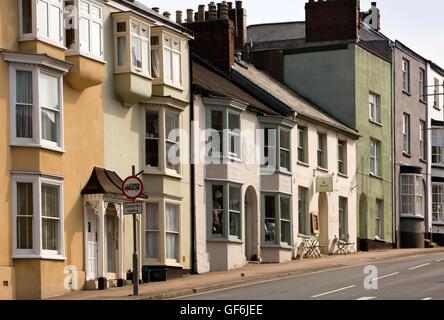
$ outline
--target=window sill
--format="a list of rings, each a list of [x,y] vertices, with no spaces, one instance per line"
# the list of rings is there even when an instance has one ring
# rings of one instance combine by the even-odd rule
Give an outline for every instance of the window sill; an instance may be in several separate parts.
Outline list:
[[[66,54],[65,55],[66,57],[75,56],[81,56],[94,61],[102,64],[106,64],[107,62],[105,61],[103,56],[101,57],[94,56],[89,54],[83,53],[78,50],[74,49],[75,50],[67,50]]]
[[[424,104],[427,105],[427,101],[422,99],[419,99],[419,103],[420,102]]]
[[[441,111],[441,108],[438,106],[433,105],[433,108],[436,110]]]
[[[369,176],[380,180],[383,180],[383,177],[372,173],[369,173]]]
[[[444,169],[444,165],[443,164],[433,163],[432,164],[432,168]]]
[[[385,242],[385,240],[376,236],[375,237],[375,241],[381,242]]]
[[[292,250],[294,248],[290,245],[282,244],[281,245],[277,244],[271,244],[273,243],[268,244],[266,243],[261,245],[261,248],[266,248],[273,249],[271,248],[280,249]]]
[[[207,239],[207,242],[213,242],[222,243],[220,242],[231,243],[242,244],[244,240],[231,238],[230,239],[224,238],[213,238],[211,239]]]
[[[318,171],[324,172],[328,173],[330,171],[328,169],[324,168],[318,166],[316,169]]]
[[[170,259],[165,259],[165,266],[170,267],[180,268],[183,266],[178,262],[176,261],[178,260]]]
[[[178,179],[183,179],[183,176],[180,174],[168,169],[164,171],[156,167],[149,167],[145,166],[143,174],[146,175],[156,175],[170,177]]]
[[[12,259],[32,259],[51,260],[65,261],[68,259],[67,258],[61,255],[48,255],[44,254],[40,255],[32,254],[22,254],[24,255],[18,254],[14,254],[12,257]]]
[[[382,127],[382,123],[369,119],[369,122],[380,127]]]
[[[54,152],[64,153],[66,152],[63,148],[50,146],[41,144],[30,143],[26,143],[14,142],[9,145],[12,147],[22,147],[39,148],[47,150],[56,151]]]
[[[184,89],[182,85],[178,85],[168,82],[164,80],[163,81],[158,78],[156,78],[156,79],[153,83],[153,85],[164,85],[177,90],[183,91]]]
[[[428,164],[428,161],[424,159],[420,159],[419,161],[423,163]]]
[[[411,158],[413,156],[409,153],[407,153],[403,151],[403,156],[409,158]]]
[[[402,89],[402,93],[407,95],[410,96],[411,96],[411,93],[407,91],[404,89]]]
[[[432,222],[432,225],[435,226],[444,226],[444,222]]]
[[[284,169],[280,168],[281,169],[277,172],[280,174],[286,175],[288,176],[292,176],[292,172],[287,170],[288,169]]]
[[[297,164],[302,166],[309,167],[311,166],[309,164],[304,162],[298,161]]]
[[[48,44],[58,48],[66,51],[67,49],[64,45],[64,44],[41,36],[37,36],[33,35],[30,36],[20,35],[17,41],[19,42],[36,41],[40,41]]]
[[[422,216],[410,214],[400,214],[400,218],[413,219],[424,220],[424,217]]]
[[[349,178],[347,174],[345,174],[338,172],[337,174],[339,175],[337,176],[347,179]]]

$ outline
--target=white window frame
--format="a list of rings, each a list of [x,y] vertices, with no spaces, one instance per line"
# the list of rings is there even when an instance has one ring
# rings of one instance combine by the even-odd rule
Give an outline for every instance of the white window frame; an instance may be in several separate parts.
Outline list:
[[[383,230],[384,222],[384,201],[380,199],[376,199],[375,204],[375,239],[379,240],[383,240],[384,238],[384,228]],[[379,228],[380,234],[377,233],[377,227],[379,224]],[[379,208],[380,210],[377,209]]]
[[[309,188],[302,186],[298,186],[298,233],[301,235],[307,236],[311,236],[312,235],[310,227],[310,218],[308,205],[309,199]],[[304,225],[302,227],[301,220],[303,220]],[[303,202],[303,208],[301,208],[301,202]],[[303,197],[303,199],[301,199],[301,194]],[[302,232],[306,230],[306,233]]]
[[[181,211],[181,202],[168,199],[164,200],[164,227],[162,230],[164,240],[164,246],[165,250],[164,254],[166,263],[168,265],[175,265],[180,264],[182,254],[181,247],[181,237],[182,233],[181,222],[182,221],[181,216],[182,216]],[[177,206],[178,222],[178,232],[168,231],[167,226],[166,220],[167,208],[166,210],[167,205]],[[172,259],[167,257],[167,233],[173,233],[177,235],[177,255],[176,259]]]
[[[444,183],[433,182],[432,185],[432,223],[435,225],[444,225]],[[437,196],[439,201],[435,201]],[[436,192],[436,189],[438,189],[438,192]],[[437,216],[442,218],[436,218]]]
[[[81,55],[102,62],[104,61],[104,33],[103,22],[104,8],[103,4],[97,1],[91,0],[74,0],[75,12],[70,12],[69,15],[76,19],[76,24],[74,24],[76,27],[74,31],[73,48],[67,48],[66,56],[77,55]],[[100,27],[100,38],[99,42],[100,48],[100,55],[93,54],[91,49],[92,37],[92,33],[91,24],[96,22]],[[89,42],[90,49],[83,48],[80,41],[81,25],[80,20],[83,19],[88,21],[89,29],[88,34],[89,38]],[[83,2],[89,4],[89,13],[83,13],[80,9],[80,3]],[[92,7],[99,9],[100,13],[100,18],[97,18],[92,15]]]
[[[410,115],[405,113],[403,115],[403,126],[402,130],[403,136],[403,153],[407,155],[410,155],[411,151],[411,124]]]
[[[38,258],[43,259],[66,260],[65,256],[64,237],[64,230],[63,181],[59,178],[55,178],[48,176],[42,176],[41,174],[24,172],[25,173],[12,173],[12,200],[13,222],[13,258]],[[58,211],[60,215],[59,219],[58,240],[58,250],[56,251],[43,249],[42,232],[42,205],[41,192],[42,184],[55,186],[59,188],[59,200],[58,202],[59,206]],[[17,183],[32,183],[33,187],[33,250],[27,250],[17,249],[17,217],[18,213],[17,192]]]
[[[444,144],[443,146],[444,140],[444,128],[440,127],[432,127],[432,141],[431,152],[432,158],[431,160],[433,165],[437,165],[444,166]],[[437,157],[440,160],[437,162],[433,160]]]
[[[403,83],[403,91],[410,93],[410,61],[404,58],[402,60],[402,65],[403,79],[402,77]]]
[[[206,203],[207,209],[207,241],[243,242],[243,212],[244,210],[243,205],[244,201],[242,188],[242,184],[220,181],[211,180],[206,182],[206,191],[207,199]],[[214,185],[218,186],[222,186],[223,192],[223,209],[216,209],[222,212],[223,218],[222,235],[218,234],[213,234],[212,230],[213,226],[213,197],[212,188]],[[240,212],[230,210],[230,189],[231,187],[239,189],[239,199],[240,201],[239,206]],[[230,235],[230,213],[232,212],[239,215],[239,235]]]
[[[182,174],[183,154],[183,138],[181,135],[177,143],[179,147],[179,163],[177,166],[177,170],[173,169],[167,167],[166,156],[167,158],[166,149],[167,151],[166,145],[167,141],[172,142],[166,139],[166,128],[165,117],[167,112],[176,115],[178,118],[178,128],[180,131],[183,127],[182,122],[182,113],[175,109],[160,106],[156,107],[149,106],[141,107],[142,113],[142,126],[143,148],[144,154],[143,156],[145,173],[152,174],[164,174],[180,178]],[[158,167],[151,167],[147,165],[145,140],[147,139],[146,134],[146,113],[157,113],[158,115],[159,126],[158,149]]]
[[[347,175],[347,142],[344,140],[338,140],[338,173],[342,174],[343,175]],[[342,146],[342,157],[343,159],[341,161],[341,154],[340,152]],[[343,167],[343,171],[340,170],[341,166],[341,163]]]
[[[348,235],[348,198],[346,197],[339,196],[338,201],[339,225],[338,232],[339,238],[340,240],[343,236]],[[343,215],[344,223],[343,228],[344,226],[343,234],[341,234],[341,215]],[[344,205],[344,207],[341,206]]]
[[[434,91],[433,100],[433,107],[439,110],[441,109],[440,106],[439,92],[439,88],[440,84],[439,85],[439,80],[438,78],[434,78],[433,93]]]
[[[64,0],[31,0],[32,32],[25,34],[23,32],[23,19],[22,12],[23,0],[18,0],[19,16],[19,37],[18,41],[22,41],[39,40],[61,48],[65,49],[64,21]],[[59,9],[60,12],[59,39],[56,40],[52,39],[47,35],[44,35],[39,32],[38,27],[38,12],[37,5],[39,1],[44,2]],[[49,21],[47,21],[48,27],[48,31],[50,27]]]
[[[412,216],[423,217],[423,188],[422,175],[413,174],[409,174],[403,173],[400,176],[400,208],[401,216]],[[409,198],[408,205],[404,203],[404,199]],[[405,210],[406,206],[408,208],[406,212]],[[414,200],[410,199],[411,196]],[[420,206],[418,209],[418,205]]]
[[[293,243],[293,223],[292,196],[286,194],[275,192],[262,192],[261,195],[262,218],[261,219],[261,241],[263,247],[283,247],[287,248],[292,247]],[[282,220],[281,207],[281,198],[289,199],[290,220],[283,220],[290,223],[290,243],[282,242],[282,235],[281,224]],[[274,219],[275,223],[275,241],[266,241],[265,236],[265,220],[269,220]],[[275,204],[275,213],[274,218],[270,218],[266,218],[265,209],[265,197],[273,197]]]
[[[308,162],[307,137],[307,127],[298,127],[298,156],[298,162],[303,162],[301,163],[307,164]],[[302,161],[299,156],[300,153],[302,153],[302,159],[303,157]],[[302,141],[301,141],[301,132],[302,134]],[[302,145],[301,146],[301,142],[302,142]]]
[[[424,69],[420,68],[419,75],[419,100],[425,102],[426,100],[426,95],[425,97],[426,91],[426,74]]]
[[[381,124],[381,108],[380,104],[381,104],[381,96],[375,93],[371,92],[369,94],[369,117],[370,121],[380,124]]]
[[[182,88],[183,77],[182,72],[183,74],[183,64],[182,60],[183,44],[181,39],[172,35],[171,33],[164,32],[160,35],[162,38],[161,42],[162,46],[161,61],[162,76],[164,83],[168,84],[172,86]],[[173,59],[174,54],[178,54],[180,59],[180,63],[179,67],[180,69],[179,74],[180,79],[178,83],[174,81],[174,57]],[[171,69],[171,79],[167,79],[165,75],[164,69],[165,63],[167,63],[165,56],[165,51],[170,51],[170,62],[169,62]],[[175,49],[173,45],[174,41],[178,41],[179,45],[179,49]],[[171,43],[171,47],[167,46],[165,39],[166,38],[170,39]]]
[[[381,176],[381,158],[380,160],[381,154],[381,142],[377,140],[371,138],[370,143],[370,174],[379,177]],[[371,166],[372,160],[374,163],[374,172],[372,171]],[[372,148],[373,150],[372,144],[374,144],[374,152],[373,152]]]
[[[152,200],[150,200],[145,204],[144,213],[144,219],[143,223],[144,229],[144,238],[143,236],[144,250],[143,259],[147,261],[160,261],[161,257],[161,252],[160,248],[161,240],[161,225],[160,220],[161,220],[160,216],[162,208],[161,209],[162,204],[163,204],[161,200],[156,201]],[[147,240],[147,236],[148,232],[157,233],[157,254],[158,256],[156,258],[148,257],[148,248],[146,244]],[[157,229],[150,229],[147,225],[148,219],[147,217],[148,213],[147,206],[150,205],[157,205]]]
[[[115,69],[115,73],[127,73],[131,72],[152,80],[151,75],[151,28],[149,23],[135,18],[127,13],[122,14],[126,16],[113,17],[113,25],[114,49]],[[147,49],[147,71],[145,72],[142,67],[133,67],[132,46],[132,39],[134,38],[142,41],[146,41],[148,46]],[[118,37],[125,37],[125,64],[121,66],[118,65]],[[125,32],[117,32],[117,23],[125,23]],[[138,32],[133,29],[133,25],[136,25]],[[146,29],[146,34],[143,34],[142,29]],[[142,45],[140,48],[141,52],[139,53],[143,54]]]
[[[426,126],[426,122],[422,120],[420,120],[420,126],[419,130],[420,134],[419,142],[420,152],[420,159],[426,161],[427,159],[427,141]]]
[[[323,169],[328,169],[327,144],[327,138],[328,140],[327,134],[318,131],[317,136],[317,167]],[[320,144],[320,138],[322,138],[322,147]],[[320,161],[324,163],[320,164]],[[321,156],[323,157],[321,159],[320,155]]]
[[[63,102],[63,77],[60,73],[49,71],[49,69],[35,65],[23,65],[11,63],[9,68],[10,74],[10,133],[11,139],[10,144],[13,146],[20,146],[39,147],[56,151],[64,152],[64,133]],[[40,93],[39,89],[40,77],[42,73],[58,78],[59,98],[59,124],[57,132],[58,141],[56,142],[46,140],[42,138],[41,127],[41,114],[42,110]],[[31,71],[32,73],[33,94],[32,131],[32,138],[20,138],[16,136],[16,107],[17,103],[16,98],[16,71]]]

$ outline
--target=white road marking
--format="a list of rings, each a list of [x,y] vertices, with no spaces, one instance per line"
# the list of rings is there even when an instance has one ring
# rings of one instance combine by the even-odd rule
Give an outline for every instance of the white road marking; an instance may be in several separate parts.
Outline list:
[[[430,263],[424,263],[426,264],[419,265],[408,269],[408,270],[412,270],[425,266],[430,265]]]
[[[327,292],[312,296],[311,298],[315,298],[326,295],[337,292],[341,291],[355,287],[355,285],[351,285],[351,286],[346,287],[331,291]]]
[[[377,297],[363,297],[356,299],[357,300],[372,300],[376,298]]]
[[[430,297],[422,299],[423,300],[432,300],[432,297]]]
[[[400,273],[398,272],[397,272],[383,276],[380,277],[373,280],[378,280],[392,276],[393,276]]]

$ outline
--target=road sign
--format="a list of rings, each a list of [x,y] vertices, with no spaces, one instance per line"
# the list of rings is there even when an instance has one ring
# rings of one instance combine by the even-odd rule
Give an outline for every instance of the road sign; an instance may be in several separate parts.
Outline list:
[[[138,202],[133,202],[135,203],[124,203],[124,213],[125,215],[136,214],[142,214],[142,203]]]
[[[143,185],[142,180],[135,176],[131,176],[127,178],[126,178],[122,185],[122,192],[124,193],[125,197],[132,200],[136,199],[142,194],[143,190]]]

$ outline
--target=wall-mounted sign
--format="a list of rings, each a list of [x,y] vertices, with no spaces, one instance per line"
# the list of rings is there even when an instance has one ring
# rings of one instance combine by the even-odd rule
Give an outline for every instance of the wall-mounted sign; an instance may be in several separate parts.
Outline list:
[[[317,177],[316,180],[316,191],[317,193],[324,192],[333,192],[333,178],[332,176],[328,176],[326,177]]]
[[[135,203],[124,203],[123,210],[125,215],[136,214],[142,214],[142,203],[138,202],[133,202]]]
[[[132,200],[136,199],[142,194],[143,190],[143,185],[142,180],[135,176],[131,176],[127,178],[123,181],[122,188],[122,192],[124,193],[125,197]]]

